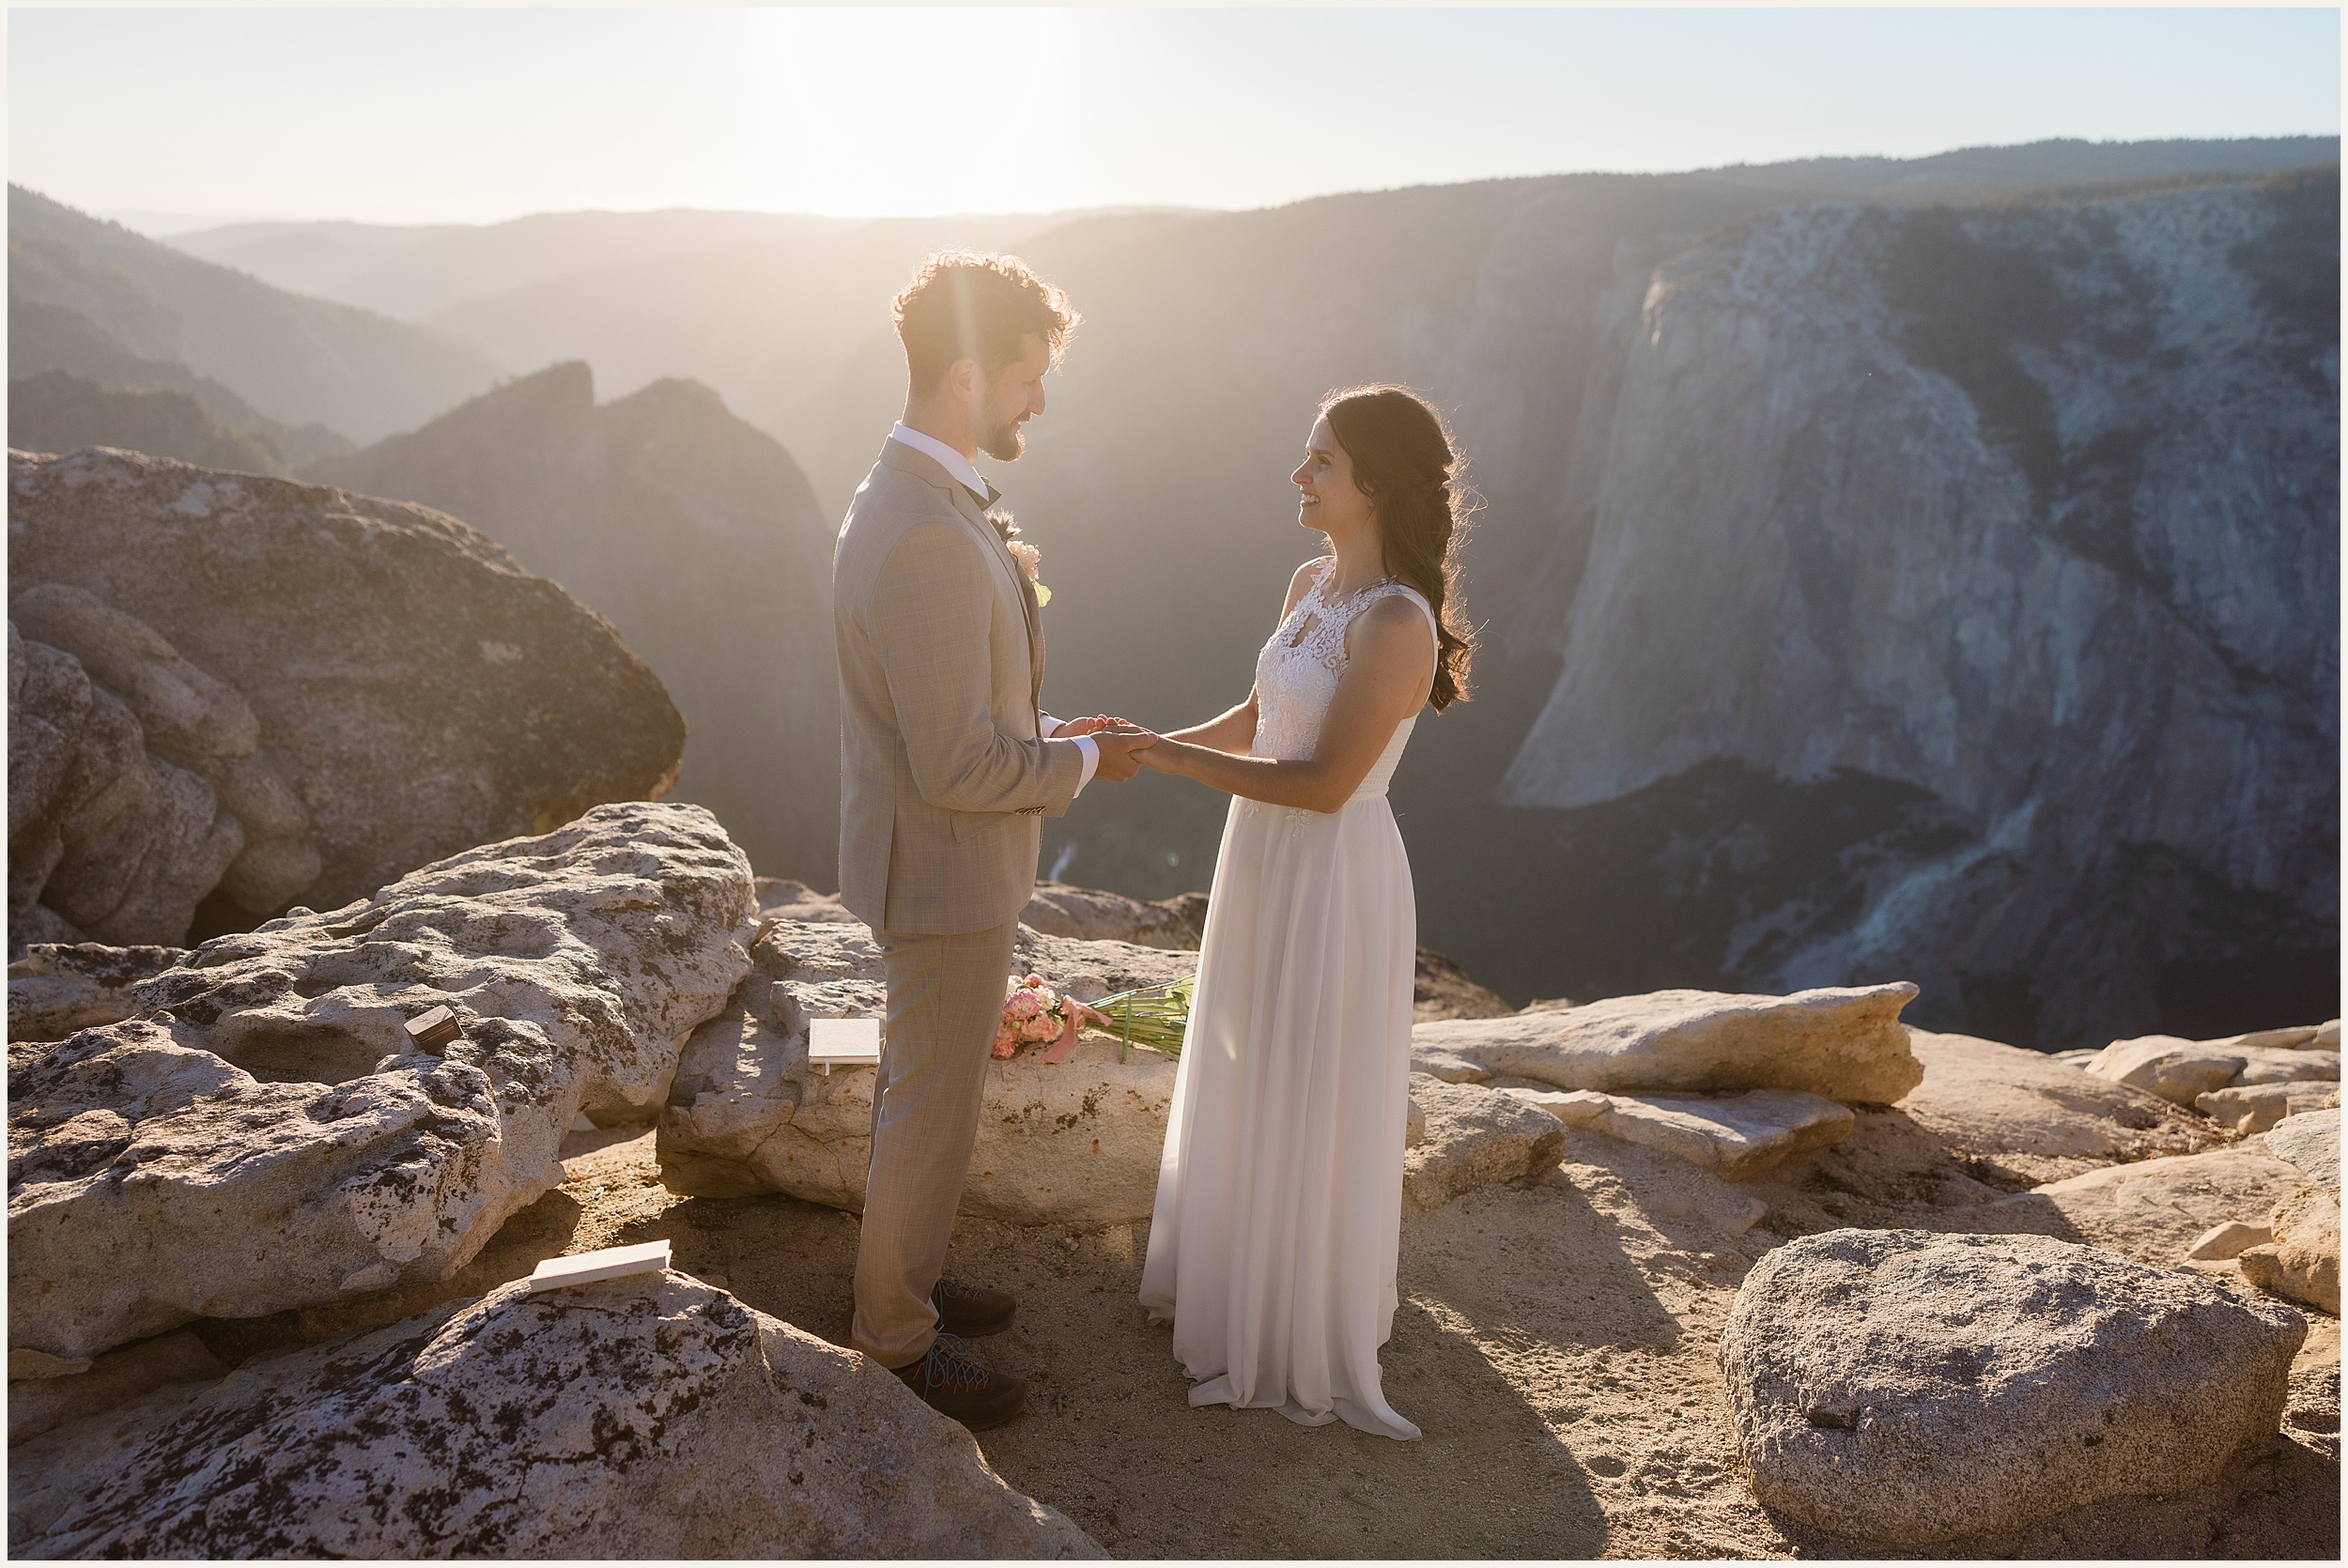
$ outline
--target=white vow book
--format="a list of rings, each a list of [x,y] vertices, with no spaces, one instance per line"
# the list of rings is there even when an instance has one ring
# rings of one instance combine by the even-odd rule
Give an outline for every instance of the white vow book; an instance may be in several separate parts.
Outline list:
[[[809,1062],[823,1067],[827,1076],[833,1066],[877,1066],[881,1049],[880,1020],[869,1018],[816,1018],[810,1022]]]
[[[650,1242],[546,1259],[538,1264],[529,1282],[533,1292],[642,1273],[661,1272],[671,1266],[671,1241],[663,1239]]]

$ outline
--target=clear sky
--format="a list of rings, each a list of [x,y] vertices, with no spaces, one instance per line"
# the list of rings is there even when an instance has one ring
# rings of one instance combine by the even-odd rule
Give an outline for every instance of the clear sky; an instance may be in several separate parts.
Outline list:
[[[2340,53],[2339,10],[1056,9],[16,10],[8,12],[8,178],[89,210],[481,223],[543,210],[688,206],[855,215],[1050,209],[1132,202],[1251,208],[1338,190],[1579,170],[1664,170],[1831,154],[1908,155],[2062,135],[2104,140],[2339,132]]]

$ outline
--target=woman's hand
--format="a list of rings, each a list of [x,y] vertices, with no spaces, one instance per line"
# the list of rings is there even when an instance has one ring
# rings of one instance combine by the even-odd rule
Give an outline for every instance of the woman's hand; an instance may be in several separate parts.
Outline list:
[[[1185,743],[1173,741],[1161,736],[1148,748],[1135,753],[1136,760],[1144,766],[1158,773],[1179,776],[1182,773],[1186,756],[1194,748]]]
[[[1140,728],[1122,718],[1105,715],[1095,715],[1063,722],[1053,733],[1053,738],[1071,738],[1096,734],[1104,731],[1133,730]]]

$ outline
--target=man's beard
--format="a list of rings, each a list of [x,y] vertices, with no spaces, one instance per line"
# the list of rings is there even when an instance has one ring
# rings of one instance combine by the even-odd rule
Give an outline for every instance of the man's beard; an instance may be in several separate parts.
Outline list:
[[[979,433],[977,445],[987,455],[1000,461],[1017,460],[1024,453],[1024,435],[1017,420],[1013,418]]]

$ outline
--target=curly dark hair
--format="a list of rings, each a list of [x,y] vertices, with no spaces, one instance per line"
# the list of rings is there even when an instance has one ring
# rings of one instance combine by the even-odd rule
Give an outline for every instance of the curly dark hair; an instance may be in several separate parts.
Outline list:
[[[1465,465],[1440,414],[1419,395],[1397,384],[1371,384],[1333,392],[1321,410],[1351,459],[1355,485],[1371,500],[1386,564],[1398,579],[1420,592],[1434,613],[1439,647],[1429,703],[1439,712],[1468,695],[1475,633],[1458,615],[1456,546],[1477,500],[1465,477]]]
[[[1038,277],[1017,257],[954,250],[932,254],[921,264],[911,283],[893,299],[892,313],[913,382],[922,386],[937,380],[957,359],[971,359],[991,375],[1018,357],[1025,335],[1034,332],[1043,340],[1055,364],[1081,318],[1061,291]]]

